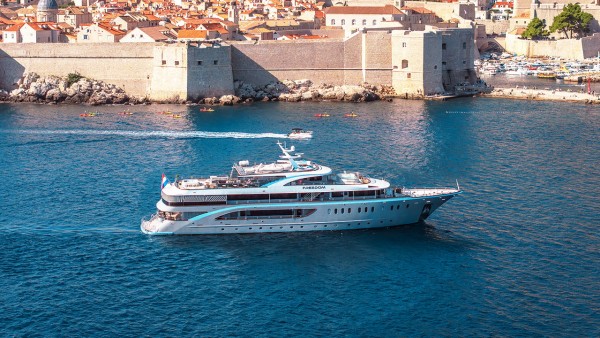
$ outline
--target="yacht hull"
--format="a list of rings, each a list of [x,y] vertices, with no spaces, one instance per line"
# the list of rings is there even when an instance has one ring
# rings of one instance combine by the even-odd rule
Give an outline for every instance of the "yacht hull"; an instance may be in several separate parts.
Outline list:
[[[399,197],[365,200],[321,201],[313,202],[270,203],[227,205],[218,209],[184,221],[165,220],[156,216],[146,221],[142,221],[141,228],[142,232],[151,235],[177,235],[251,233],[344,230],[388,227],[415,223],[425,219],[429,216],[440,206],[460,192],[422,197]],[[302,217],[245,217],[234,219],[223,219],[224,215],[247,210],[257,211],[264,210],[283,209],[287,208],[310,210],[310,214]]]

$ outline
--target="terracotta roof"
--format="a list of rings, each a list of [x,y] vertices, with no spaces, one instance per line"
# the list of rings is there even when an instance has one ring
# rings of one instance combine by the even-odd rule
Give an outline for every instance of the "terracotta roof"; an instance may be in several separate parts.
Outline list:
[[[330,7],[324,10],[326,14],[372,14],[376,15],[393,14],[403,14],[400,10],[394,6],[390,5],[383,6],[338,6]]]
[[[401,10],[410,10],[417,13],[422,14],[435,14],[434,12],[423,7],[410,7],[406,6],[401,8],[403,9]]]
[[[201,30],[183,30],[183,29],[178,31],[178,39],[205,39],[207,36],[207,31]]]
[[[24,23],[18,23],[20,24],[16,24],[10,27],[9,27],[3,31],[19,31],[22,26],[24,26]]]
[[[156,41],[166,40],[170,38],[169,34],[168,36],[169,29],[166,28],[162,26],[156,26],[152,27],[136,28],[143,32]]]

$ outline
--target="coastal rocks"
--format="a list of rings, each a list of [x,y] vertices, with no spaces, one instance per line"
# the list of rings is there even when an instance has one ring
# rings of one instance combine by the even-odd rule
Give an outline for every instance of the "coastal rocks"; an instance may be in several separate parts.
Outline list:
[[[25,73],[21,79],[17,82],[18,88],[5,95],[0,95],[0,100],[4,101],[21,102],[54,103],[65,103],[99,105],[108,104],[143,103],[144,99],[130,98],[123,90],[112,84],[108,84],[101,81],[92,80],[83,77],[78,74],[69,74],[68,78],[63,78],[54,76],[42,77],[35,73]]]
[[[369,84],[336,86],[329,84],[322,84],[316,85],[310,80],[304,79],[294,81],[288,80],[284,80],[280,82],[271,82],[264,86],[259,87],[240,81],[236,81],[234,85],[235,93],[241,100],[245,102],[249,100],[258,101],[263,100],[295,102],[304,101],[337,101],[366,102],[385,99],[396,94],[390,86],[374,86]]]

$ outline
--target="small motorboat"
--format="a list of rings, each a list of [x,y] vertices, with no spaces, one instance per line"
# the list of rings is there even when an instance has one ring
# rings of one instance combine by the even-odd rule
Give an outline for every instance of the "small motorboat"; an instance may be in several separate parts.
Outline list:
[[[312,138],[312,131],[303,130],[302,128],[293,128],[291,133],[287,134],[288,138],[293,139],[307,139]]]
[[[130,115],[133,115],[133,113],[128,111],[128,110],[126,111],[122,111],[117,114],[122,115],[128,115],[126,116]]]
[[[158,113],[158,114],[165,115],[171,115],[174,113],[170,111],[161,111],[159,112]]]
[[[347,113],[343,116],[353,118],[358,117],[358,114],[357,114],[353,112],[351,113]]]
[[[199,109],[201,110],[199,111],[204,112],[214,112],[215,110],[213,108],[203,107]]]
[[[182,115],[178,114],[174,114],[173,113],[172,118],[182,118]]]
[[[82,117],[96,117],[97,115],[97,113],[91,112],[89,113],[83,113],[79,115]]]
[[[330,114],[326,113],[318,113],[313,116],[317,117],[330,117]]]

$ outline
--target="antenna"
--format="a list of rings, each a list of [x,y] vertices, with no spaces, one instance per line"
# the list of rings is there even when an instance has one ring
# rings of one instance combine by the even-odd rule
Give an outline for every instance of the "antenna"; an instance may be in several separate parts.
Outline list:
[[[456,180],[457,188],[460,192],[460,187],[457,179]]]

